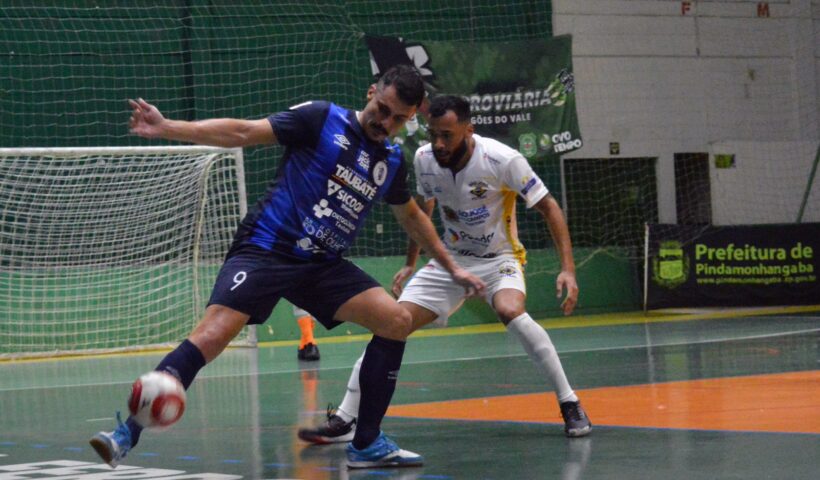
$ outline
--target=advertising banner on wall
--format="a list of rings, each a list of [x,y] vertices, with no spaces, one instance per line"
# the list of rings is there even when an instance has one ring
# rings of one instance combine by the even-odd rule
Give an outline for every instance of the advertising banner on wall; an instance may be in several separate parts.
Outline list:
[[[820,304],[820,282],[817,277],[820,266],[820,223],[802,224],[705,227],[653,224],[648,226],[648,256],[646,276],[646,305],[648,309],[679,307],[792,305]]]
[[[473,124],[477,134],[494,138],[518,150],[530,160],[571,152],[582,146],[576,110],[575,89],[571,51],[571,37],[567,35],[547,39],[501,42],[470,43],[464,42],[416,42],[394,37],[366,36],[365,40],[370,53],[372,73],[377,76],[396,64],[412,64],[421,72],[430,92],[462,95],[470,101]],[[421,125],[410,123],[408,134],[416,144],[424,132],[423,118],[419,118]],[[415,145],[410,141],[408,147]]]

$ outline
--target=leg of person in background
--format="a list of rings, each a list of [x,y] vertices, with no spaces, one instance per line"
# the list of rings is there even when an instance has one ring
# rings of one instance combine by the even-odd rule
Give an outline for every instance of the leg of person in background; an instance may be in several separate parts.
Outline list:
[[[299,326],[301,335],[300,342],[297,353],[297,359],[305,361],[316,361],[320,359],[320,353],[314,335],[314,320],[308,312],[293,305],[293,314],[296,319]]]
[[[350,442],[354,437],[359,408],[361,393],[359,382],[361,365],[364,357],[364,352],[355,363],[349,379],[344,398],[338,408],[333,409],[332,404],[328,406],[326,422],[314,427],[304,427],[299,429],[297,434],[300,439],[315,444],[324,444]]]
[[[506,327],[508,331],[518,339],[531,360],[547,382],[554,389],[565,424],[565,432],[568,437],[579,437],[588,435],[591,431],[592,425],[579,400],[568,381],[555,347],[546,331],[532,319],[525,309],[525,294],[517,289],[507,288],[498,291],[493,298],[493,307],[499,319]]]

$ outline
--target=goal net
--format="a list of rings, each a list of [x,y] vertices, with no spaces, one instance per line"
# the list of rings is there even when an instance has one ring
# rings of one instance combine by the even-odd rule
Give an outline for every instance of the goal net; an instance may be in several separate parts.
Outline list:
[[[210,147],[117,147],[89,148],[0,149],[0,203],[2,210],[0,233],[0,358],[6,357],[148,348],[177,342],[185,338],[204,311],[212,283],[230,243],[237,223],[246,209],[241,149],[222,149]],[[236,340],[241,344],[253,344],[253,334],[245,332]]]

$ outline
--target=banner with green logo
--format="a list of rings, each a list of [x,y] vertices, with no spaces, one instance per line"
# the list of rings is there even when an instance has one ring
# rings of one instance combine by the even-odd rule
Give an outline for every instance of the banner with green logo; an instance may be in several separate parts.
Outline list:
[[[518,150],[530,160],[573,151],[582,146],[576,110],[575,88],[571,52],[571,37],[566,35],[547,39],[484,43],[448,42],[412,42],[401,38],[366,36],[365,40],[371,55],[372,72],[376,75],[399,63],[415,65],[422,74],[430,92],[462,95],[470,100],[473,122],[477,134],[496,139]],[[408,154],[412,157],[415,146],[424,141],[424,124],[422,118],[419,125],[410,123],[405,137],[398,140],[408,142]]]
[[[820,304],[820,282],[818,276],[820,265],[820,223],[804,224],[706,227],[649,224],[646,304],[649,309],[676,307],[788,305]]]

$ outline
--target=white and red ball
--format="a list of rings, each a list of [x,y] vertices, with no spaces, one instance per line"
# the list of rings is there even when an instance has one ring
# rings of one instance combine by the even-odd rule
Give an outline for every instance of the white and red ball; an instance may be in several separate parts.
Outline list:
[[[137,423],[144,427],[167,427],[178,421],[184,413],[186,402],[186,391],[178,379],[168,373],[157,371],[152,371],[141,376],[133,383],[131,393],[128,400],[129,411]]]

